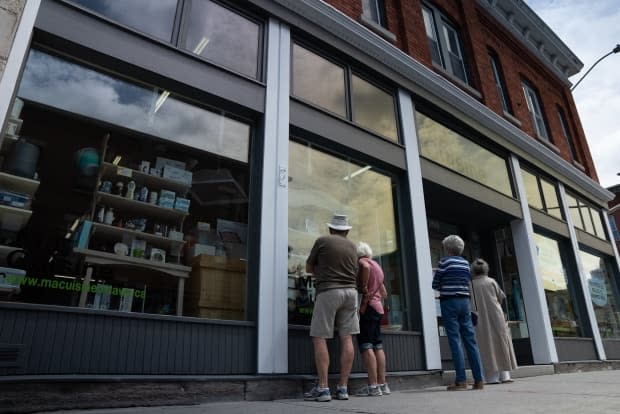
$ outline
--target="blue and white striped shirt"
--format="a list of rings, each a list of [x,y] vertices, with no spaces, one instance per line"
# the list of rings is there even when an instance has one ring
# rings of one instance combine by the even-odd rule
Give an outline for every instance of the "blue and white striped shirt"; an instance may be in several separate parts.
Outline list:
[[[458,256],[449,256],[440,259],[437,269],[433,278],[432,288],[440,291],[440,298],[461,297],[469,297],[469,285],[471,278],[469,263],[462,257]]]

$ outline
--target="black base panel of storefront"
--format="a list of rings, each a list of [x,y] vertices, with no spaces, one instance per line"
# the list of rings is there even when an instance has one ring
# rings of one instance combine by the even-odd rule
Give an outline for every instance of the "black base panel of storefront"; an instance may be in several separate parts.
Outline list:
[[[558,360],[561,362],[568,361],[595,361],[599,359],[594,342],[592,338],[565,338],[555,337],[554,339],[558,356]]]
[[[0,350],[3,356],[0,360],[0,376],[33,375],[247,375],[255,373],[256,361],[256,325],[250,322],[220,321],[181,317],[91,310],[78,308],[5,302],[0,302]]]
[[[386,356],[386,372],[393,372],[421,371],[425,369],[425,364],[423,346],[423,338],[421,332],[399,331],[395,332],[383,331],[384,348]],[[289,374],[312,374],[316,371],[314,359],[313,345],[309,336],[309,326],[289,326],[288,347],[289,364],[288,368]],[[328,340],[328,347],[330,355],[330,363],[329,372],[333,374],[338,373],[340,368],[339,359],[340,346],[338,339]],[[357,373],[365,372],[358,352],[356,351],[352,372]],[[354,347],[358,346],[354,339]]]
[[[607,360],[620,360],[620,339],[604,339],[603,344]]]

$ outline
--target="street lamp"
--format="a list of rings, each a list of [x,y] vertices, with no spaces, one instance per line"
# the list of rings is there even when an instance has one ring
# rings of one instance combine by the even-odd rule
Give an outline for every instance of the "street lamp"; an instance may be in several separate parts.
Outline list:
[[[583,76],[572,86],[570,90],[573,91],[577,86],[590,72],[597,64],[608,56],[612,54],[619,53],[620,51],[620,44],[617,44],[614,49],[597,60]]]

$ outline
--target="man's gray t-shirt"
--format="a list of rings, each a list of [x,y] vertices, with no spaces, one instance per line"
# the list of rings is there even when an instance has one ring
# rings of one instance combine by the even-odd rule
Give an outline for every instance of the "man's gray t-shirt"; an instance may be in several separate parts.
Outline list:
[[[330,235],[318,238],[315,242],[307,261],[314,269],[315,285],[318,293],[327,289],[340,288],[356,288],[356,277],[358,266],[358,259],[355,244],[347,238],[337,235]]]

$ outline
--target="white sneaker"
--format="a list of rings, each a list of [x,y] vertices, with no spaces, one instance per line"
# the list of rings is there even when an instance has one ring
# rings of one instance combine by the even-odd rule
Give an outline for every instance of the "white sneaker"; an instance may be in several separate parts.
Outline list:
[[[379,387],[383,395],[387,395],[391,394],[391,391],[387,383],[383,383],[385,384],[379,384]]]
[[[358,396],[381,396],[383,395],[381,390],[379,386],[374,386],[366,385],[358,391],[355,395]]]

